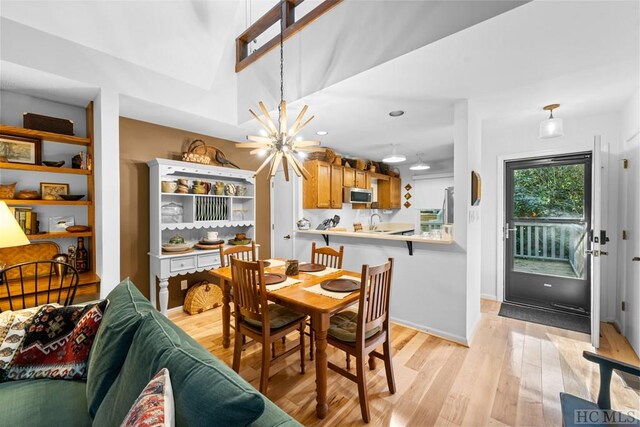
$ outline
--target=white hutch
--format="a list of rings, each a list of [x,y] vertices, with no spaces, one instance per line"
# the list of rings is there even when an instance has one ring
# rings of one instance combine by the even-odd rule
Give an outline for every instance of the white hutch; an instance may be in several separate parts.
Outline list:
[[[151,302],[155,305],[158,297],[160,310],[166,316],[169,297],[168,278],[217,268],[220,264],[219,249],[205,250],[194,249],[192,252],[168,254],[162,250],[162,244],[169,242],[170,237],[181,235],[187,243],[195,244],[205,236],[207,231],[217,231],[219,238],[227,241],[234,237],[236,233],[246,233],[247,238],[255,239],[255,180],[253,171],[213,166],[163,159],[152,159],[148,164],[150,171],[150,290]],[[208,194],[176,193],[162,192],[162,181],[176,181],[180,179],[188,180],[190,190],[194,180],[210,183],[211,189]],[[245,187],[247,192],[242,195],[231,194],[213,195],[216,183],[230,184]],[[164,205],[166,213],[167,205],[182,211],[182,215],[162,215]],[[159,281],[159,295],[156,297],[156,276]]]

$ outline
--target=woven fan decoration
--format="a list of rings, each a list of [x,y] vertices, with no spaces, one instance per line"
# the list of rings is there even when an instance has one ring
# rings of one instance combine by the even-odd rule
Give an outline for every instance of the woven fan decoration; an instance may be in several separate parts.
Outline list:
[[[210,283],[207,281],[202,281],[191,286],[186,295],[183,307],[184,311],[192,315],[200,313],[212,309],[221,305],[222,301],[222,292],[218,286]]]

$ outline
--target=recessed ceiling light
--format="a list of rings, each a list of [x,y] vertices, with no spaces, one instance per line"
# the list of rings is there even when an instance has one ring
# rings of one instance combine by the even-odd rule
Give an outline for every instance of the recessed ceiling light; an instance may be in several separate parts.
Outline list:
[[[402,110],[395,110],[393,111],[392,111],[388,114],[392,117],[398,117],[404,115],[405,112]]]
[[[326,135],[329,133],[326,131],[317,131],[316,134],[322,136]]]

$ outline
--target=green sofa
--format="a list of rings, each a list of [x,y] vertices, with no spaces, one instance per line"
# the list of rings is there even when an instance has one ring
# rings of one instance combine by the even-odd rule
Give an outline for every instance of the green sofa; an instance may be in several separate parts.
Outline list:
[[[163,366],[169,369],[175,402],[176,426],[299,426],[299,424],[170,321],[157,312],[129,279],[125,279],[107,297],[110,302],[91,350],[86,381],[72,381],[43,379],[0,382],[0,426],[106,426],[113,427],[118,426],[145,385]]]

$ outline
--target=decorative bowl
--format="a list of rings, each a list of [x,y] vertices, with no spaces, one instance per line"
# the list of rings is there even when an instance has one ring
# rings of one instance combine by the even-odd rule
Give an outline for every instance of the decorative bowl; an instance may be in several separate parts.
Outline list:
[[[64,200],[69,201],[77,201],[86,196],[84,195],[79,195],[63,194],[58,195]]]
[[[162,245],[162,249],[165,251],[170,252],[176,252],[185,251],[191,248],[193,246],[187,243],[176,244],[166,243]]]
[[[63,166],[65,163],[65,161],[42,161],[43,165],[50,167],[54,167],[58,168]]]
[[[66,231],[73,233],[80,232],[85,232],[90,230],[90,227],[85,225],[74,225],[66,228]]]
[[[246,245],[250,243],[251,243],[251,239],[245,239],[241,240],[235,239],[231,239],[227,241],[229,242],[228,243],[232,245]]]
[[[19,192],[15,195],[16,200],[17,199],[28,200],[35,200],[40,198],[40,194],[36,191],[30,190],[23,190]]]

